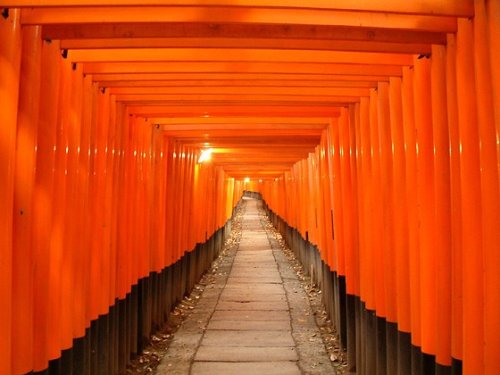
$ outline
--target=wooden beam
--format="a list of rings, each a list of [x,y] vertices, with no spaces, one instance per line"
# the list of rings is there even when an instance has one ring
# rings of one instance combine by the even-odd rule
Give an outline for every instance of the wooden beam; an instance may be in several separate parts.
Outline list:
[[[375,53],[371,52],[328,51],[308,50],[295,50],[281,49],[278,54],[275,50],[261,49],[201,48],[147,48],[135,49],[95,49],[69,50],[68,59],[73,62],[169,62],[173,61],[181,63],[202,61],[203,62],[268,62],[291,63],[318,63],[341,64],[358,64],[369,62],[373,65],[401,65],[408,66],[413,64],[413,56],[404,54]]]
[[[249,115],[244,117],[206,117],[176,118],[149,118],[150,122],[156,124],[164,124],[169,127],[180,126],[188,126],[201,129],[205,126],[230,126],[251,125],[257,128],[271,125],[276,126],[289,126],[293,125],[298,126],[312,126],[323,129],[322,128],[329,123],[329,118],[325,117],[262,117]]]
[[[181,81],[175,80],[167,80],[161,81],[157,80],[145,81],[141,80],[135,81],[103,81],[99,82],[99,87],[104,88],[110,88],[112,93],[117,93],[116,89],[128,89],[132,88],[136,89],[155,88],[169,89],[182,88],[224,88],[233,87],[250,88],[254,87],[267,88],[283,88],[288,87],[295,88],[299,87],[304,88],[377,88],[377,79],[361,80],[359,76],[357,80],[324,80],[320,81],[310,80],[284,80],[280,79],[274,80],[188,80]]]
[[[114,73],[92,74],[93,81],[98,82],[107,81],[101,85],[107,88],[107,82],[118,81],[126,82],[145,81],[155,82],[156,81],[166,81],[179,82],[179,86],[188,83],[185,81],[196,81],[194,85],[209,85],[209,81],[219,82],[223,85],[240,80],[246,80],[251,82],[268,81],[300,81],[309,84],[316,84],[327,83],[330,81],[367,81],[371,82],[388,81],[389,77],[385,75],[358,75],[336,74],[321,74],[267,73],[231,73],[227,72],[213,73],[200,73],[192,72],[190,73]]]
[[[393,65],[349,64],[309,63],[290,63],[244,62],[140,62],[132,64],[128,62],[124,62],[102,63],[97,62],[93,63],[86,63],[83,68],[84,74],[134,73],[231,73],[275,73],[280,74],[284,73],[301,74],[336,74],[359,75],[369,75],[402,76],[402,71],[401,66]]]
[[[117,102],[129,103],[133,105],[143,104],[148,105],[162,105],[167,104],[174,105],[199,104],[204,102],[209,103],[220,103],[226,105],[236,105],[246,103],[253,103],[266,105],[266,103],[280,105],[286,104],[292,106],[296,104],[305,103],[317,105],[329,105],[340,104],[342,105],[359,102],[359,96],[342,96],[290,95],[261,95],[241,94],[237,95],[231,94],[222,94],[218,95],[214,94],[183,94],[179,95],[173,94],[160,94],[156,95],[116,95],[115,97]]]
[[[308,41],[314,46],[314,42],[324,43],[317,46],[324,50],[328,42],[350,42],[411,43],[442,44],[446,43],[446,32],[456,31],[456,22],[453,18],[449,29],[431,31],[409,26],[392,29],[387,24],[383,24],[378,27],[364,27],[359,25],[347,26],[320,24],[296,24],[214,23],[186,22],[182,23],[172,22],[140,22],[133,20],[128,23],[118,21],[114,23],[68,23],[43,25],[41,36],[45,39],[54,39],[67,40],[62,44],[62,48],[76,48],[64,43],[76,42],[83,39],[83,45],[87,39],[96,43],[100,40],[109,40],[119,43],[149,40],[153,44],[156,40],[156,44],[151,47],[157,47],[164,43],[170,43],[165,47],[188,47],[190,43],[199,44],[207,40],[211,40],[213,44],[205,47],[211,47],[226,43],[241,43],[248,39],[248,47],[252,44],[269,43],[273,45],[286,38],[290,41],[287,46]],[[282,42],[280,48],[284,47]]]
[[[293,129],[293,127],[278,129],[269,128],[265,130],[261,129],[255,130],[249,127],[247,129],[239,131],[238,134],[243,137],[259,137],[257,136],[266,137],[270,136],[279,137],[288,137],[292,131],[295,136],[307,136],[307,137],[315,135],[319,138],[322,133],[322,130],[301,129]],[[213,129],[207,128],[203,130],[198,129],[194,130],[186,130],[182,129],[170,130],[163,130],[163,135],[178,138],[198,138],[209,143],[212,138],[216,139],[220,137],[231,137],[231,134],[228,134],[228,130],[224,129]]]
[[[216,105],[199,105],[190,103],[186,103],[182,106],[159,106],[129,105],[127,108],[129,114],[144,117],[198,117],[202,118],[206,116],[222,117],[233,116],[253,116],[282,117],[286,116],[291,118],[312,116],[317,117],[328,117],[335,118],[340,116],[340,108],[333,106],[313,106],[304,104],[292,106],[275,106],[267,104],[255,105],[249,104],[236,106]]]
[[[283,39],[276,38],[272,39],[218,38],[195,38],[188,37],[184,38],[145,38],[67,39],[61,40],[61,49],[128,48],[238,48],[262,48],[279,50],[284,48]],[[286,39],[286,49],[297,49],[343,51],[385,52],[392,53],[417,54],[426,54],[431,52],[431,43],[401,43],[349,40],[323,40],[301,39]],[[433,38],[439,41],[444,41],[444,33],[442,33],[443,38]]]
[[[309,0],[306,8],[313,9],[344,10],[351,10],[364,12],[369,11],[414,14],[448,15],[455,16],[470,16],[474,14],[473,0],[430,0],[426,1],[418,0],[381,0],[377,1],[369,0],[338,0],[334,1],[324,0]],[[179,5],[188,7],[201,5],[212,6],[230,6],[245,9],[258,7],[288,9],[299,9],[304,8],[304,3],[300,0],[210,0],[137,0],[5,0],[5,6],[12,7],[52,7],[57,6],[80,7],[92,7],[109,6],[113,7],[130,6],[152,6]]]
[[[338,88],[318,87],[251,87],[231,86],[229,87],[145,87],[123,88],[111,88],[110,93],[116,95],[118,98],[122,96],[134,96],[143,95],[145,96],[158,95],[162,96],[167,95],[236,95],[235,100],[243,95],[265,95],[266,97],[278,95],[279,96],[325,96],[369,96],[370,88],[359,88],[355,87],[351,88],[337,87]]]
[[[189,23],[276,24],[319,25],[398,29],[399,30],[415,30],[445,32],[455,32],[457,27],[455,13],[448,16],[439,15],[437,9],[433,9],[432,15],[398,14],[391,10],[378,13],[323,9],[301,8],[246,8],[231,6],[224,7],[214,6],[207,7],[165,6],[146,6],[141,4],[141,7],[108,7],[104,6],[94,7],[71,7],[31,8],[23,9],[21,21],[24,24],[44,25],[53,24],[74,24],[93,23],[98,24],[147,22],[152,23],[169,21],[175,23]],[[470,12],[464,12],[460,16],[469,17],[474,14]],[[394,0],[400,3],[406,3],[399,0]],[[352,4],[356,2],[349,0]],[[337,2],[328,1],[333,4]]]

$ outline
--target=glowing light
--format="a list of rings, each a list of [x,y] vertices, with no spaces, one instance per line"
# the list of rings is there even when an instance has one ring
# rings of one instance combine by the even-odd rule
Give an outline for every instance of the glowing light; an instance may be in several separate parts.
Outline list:
[[[249,177],[245,177],[244,180],[245,184],[246,183],[250,182],[250,178]]]
[[[261,179],[259,179],[259,183],[262,183],[264,181]]]
[[[200,164],[205,162],[211,160],[211,155],[213,150],[210,148],[202,151],[200,156],[198,160],[199,165]]]

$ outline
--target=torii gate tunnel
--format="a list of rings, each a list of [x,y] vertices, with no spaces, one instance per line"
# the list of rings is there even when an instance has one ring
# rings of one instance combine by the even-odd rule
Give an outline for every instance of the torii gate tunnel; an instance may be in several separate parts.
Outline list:
[[[500,374],[500,0],[312,0],[305,2],[290,0],[0,0],[0,373],[119,373],[163,322],[174,304],[191,288],[218,253],[230,226],[232,214],[244,191],[259,192],[275,225],[306,266],[314,269],[328,309],[348,353],[350,370],[359,374]],[[92,363],[106,357],[106,369]]]

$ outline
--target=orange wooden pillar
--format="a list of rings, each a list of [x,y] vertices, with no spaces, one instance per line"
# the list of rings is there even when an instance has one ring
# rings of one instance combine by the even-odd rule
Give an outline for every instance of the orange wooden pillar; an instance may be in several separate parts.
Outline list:
[[[392,151],[391,126],[389,94],[389,83],[385,82],[379,82],[377,91],[378,103],[378,148],[380,168],[380,191],[381,195],[375,198],[382,202],[379,213],[381,219],[382,231],[382,245],[380,257],[384,260],[383,268],[384,272],[385,299],[386,309],[386,320],[390,323],[396,323],[397,319],[396,298],[396,280],[394,236],[393,177],[393,162]],[[387,370],[390,372],[396,370],[392,367]],[[386,358],[389,360],[395,358]]]
[[[436,298],[436,323],[437,327],[436,336],[436,362],[441,365],[451,366],[451,243],[451,199],[449,143],[446,86],[446,47],[434,45],[432,46],[431,77],[432,123],[433,137],[435,200],[435,226],[433,252],[436,263]]]
[[[77,196],[78,204],[77,209],[81,219],[79,236],[76,240],[78,244],[74,259],[77,268],[81,270],[80,274],[76,279],[76,289],[82,288],[81,296],[75,303],[74,309],[76,314],[81,314],[80,318],[83,322],[85,330],[90,327],[90,318],[88,306],[89,290],[90,285],[89,281],[90,277],[88,271],[90,264],[90,254],[89,250],[91,242],[91,236],[90,231],[91,225],[90,202],[92,198],[90,195],[91,163],[91,135],[93,116],[93,101],[97,87],[92,83],[92,76],[88,75],[83,79],[82,86],[82,105],[80,141],[79,148],[78,165],[78,177]]]
[[[11,304],[12,290],[12,247],[14,179],[16,136],[18,105],[19,81],[21,50],[20,10],[11,10],[8,18],[0,20],[0,65],[0,101],[2,105],[2,110],[0,114],[0,121],[1,125],[0,138],[1,147],[0,154],[0,164],[2,172],[0,174],[0,273],[2,280],[0,284],[0,299],[3,304],[0,314],[0,331],[3,337],[0,343],[0,363],[4,364],[4,370],[8,373],[12,371],[11,364],[11,326],[12,308]]]
[[[81,291],[75,288],[77,275],[81,269],[76,262],[78,236],[77,232],[80,228],[80,212],[76,211],[78,199],[76,195],[78,180],[78,149],[80,145],[81,110],[80,106],[82,95],[82,80],[81,69],[77,72],[77,65],[65,63],[64,68],[67,72],[67,78],[70,82],[70,91],[68,95],[68,106],[67,111],[63,116],[67,133],[67,145],[66,150],[67,164],[65,172],[66,178],[66,191],[65,228],[64,249],[61,268],[62,288],[61,298],[63,307],[61,323],[65,328],[65,340],[62,346],[63,350],[72,348],[75,332],[79,332],[80,338],[84,333],[83,327],[78,327],[79,322],[75,314],[74,307],[79,301]]]
[[[393,216],[395,264],[395,292],[397,297],[396,304],[396,311],[398,330],[405,333],[410,333],[411,329],[410,308],[409,261],[408,238],[408,207],[406,189],[406,174],[403,120],[402,87],[402,79],[398,77],[391,77],[389,89],[390,111],[390,120],[393,156],[393,166],[392,170],[393,174]]]
[[[406,193],[408,208],[407,218],[408,222],[408,230],[409,274],[411,325],[411,341],[414,346],[420,347],[421,343],[421,330],[420,317],[421,313],[420,302],[420,258],[419,247],[417,201],[417,172],[415,120],[414,96],[413,92],[414,80],[414,73],[413,69],[403,67],[402,92],[403,124],[404,132],[405,165],[406,169]]]
[[[451,212],[451,266],[451,323],[451,356],[455,359],[462,359],[462,312],[463,308],[462,291],[462,221],[461,198],[460,171],[460,141],[459,136],[458,113],[456,81],[456,38],[454,34],[447,34],[446,59],[446,83],[447,111],[449,135],[450,161],[450,174],[451,194],[450,198]]]
[[[484,321],[480,318],[484,312],[483,295],[484,291],[482,274],[483,268],[482,219],[481,215],[482,209],[479,139],[479,133],[477,125],[476,90],[474,72],[473,26],[471,20],[459,19],[457,37],[457,94],[459,111],[458,116],[460,147],[460,160],[462,223],[463,261],[463,366],[464,374],[473,374],[484,373]]]
[[[360,107],[360,161],[361,165],[360,169],[361,175],[359,176],[360,180],[359,184],[362,197],[360,206],[362,213],[361,217],[362,223],[361,227],[360,258],[360,292],[361,300],[365,302],[366,309],[374,311],[375,307],[374,289],[375,290],[373,261],[372,238],[372,226],[373,222],[371,219],[373,214],[371,208],[372,201],[371,176],[371,153],[370,130],[370,108],[371,106],[369,98],[361,98]]]
[[[371,171],[371,205],[372,215],[380,215],[383,209],[382,195],[381,176],[379,128],[378,103],[379,103],[378,94],[375,90],[370,90],[370,123]],[[376,315],[382,318],[386,318],[386,290],[384,270],[384,262],[383,225],[381,220],[374,220],[372,230],[372,249],[373,261],[372,266],[374,269],[374,291]]]
[[[129,142],[128,131],[128,127],[129,115],[125,112],[119,123],[120,139],[121,137],[120,148],[115,152],[118,152],[119,160],[119,187],[118,191],[119,199],[121,203],[118,207],[117,214],[117,252],[121,255],[117,257],[117,267],[116,284],[117,298],[124,299],[126,295],[128,286],[127,282],[128,266],[128,255],[127,251],[128,237],[128,226],[127,222],[128,212],[127,210],[129,202],[127,198],[127,194],[129,187],[126,178],[127,175],[129,154],[128,147]],[[89,200],[92,198],[89,194]]]
[[[67,111],[69,111],[69,98],[71,90],[70,68],[67,61],[61,61],[59,73],[60,72],[59,86],[55,88],[59,93],[59,100],[57,104],[57,121],[55,150],[54,178],[52,208],[52,225],[50,237],[49,280],[50,285],[49,292],[49,327],[51,346],[50,359],[59,358],[62,348],[67,349],[71,344],[71,324],[66,306],[62,306],[69,287],[63,283],[70,275],[63,268],[69,255],[66,251],[65,244],[69,224],[65,221],[68,202],[66,194],[67,186],[68,150],[69,146],[68,142]]]
[[[12,278],[12,311],[12,357],[13,373],[25,373],[31,371],[33,364],[33,308],[33,275],[31,271],[34,267],[33,259],[32,226],[33,222],[32,199],[34,186],[36,163],[36,149],[40,92],[41,54],[42,44],[39,26],[31,26],[23,28],[23,52],[21,64],[21,74],[22,78],[20,82],[17,127],[17,138],[15,172],[14,199]]]
[[[50,281],[51,266],[49,248],[50,248],[52,227],[54,173],[56,142],[57,106],[59,95],[59,44],[43,42],[42,53],[41,71],[44,72],[44,79],[41,80],[39,114],[37,138],[36,172],[33,196],[33,262],[37,265],[33,273],[34,292],[33,301],[33,325],[38,328],[33,330],[33,371],[40,371],[47,368],[49,359],[56,358],[59,344],[58,340],[54,340],[58,333],[49,331],[50,314],[51,308],[49,299],[51,286]]]
[[[474,0],[474,6],[475,12],[473,24],[474,44],[474,68],[476,84],[476,90],[477,122],[479,131],[480,155],[482,242],[483,254],[484,310],[483,314],[484,324],[484,374],[495,374],[500,373],[500,362],[498,355],[500,344],[500,320],[499,316],[500,306],[500,210],[499,176],[500,166],[500,125],[498,113],[500,109],[494,106],[499,104],[500,89],[498,82],[500,78],[495,76],[498,72],[498,62],[490,58],[490,54],[498,55],[498,51],[491,50],[489,43],[500,38],[499,34],[490,33],[489,22],[496,24],[497,32],[499,19],[494,17],[488,18],[486,0]],[[500,15],[500,7],[493,1],[489,1],[489,11],[494,12],[496,7],[496,16]],[[497,112],[496,125],[495,122],[495,108]],[[494,95],[498,98],[495,104]]]
[[[340,164],[339,172],[341,188],[341,201],[338,205],[342,205],[342,216],[339,228],[343,234],[343,246],[342,251],[344,255],[346,283],[346,289],[349,294],[354,294],[353,269],[353,240],[352,225],[354,213],[352,203],[353,201],[351,179],[350,148],[349,128],[350,124],[349,113],[347,109],[342,109],[338,124],[339,132],[339,150]]]
[[[415,126],[417,137],[417,182],[416,197],[418,204],[419,230],[420,278],[421,322],[421,332],[422,338],[421,347],[423,353],[434,354],[436,349],[437,309],[436,260],[434,256],[435,222],[434,170],[434,159],[432,118],[430,94],[431,90],[430,59],[424,58],[415,60],[414,67],[415,72],[414,83]]]
[[[339,131],[340,121],[335,121],[331,126],[332,150],[332,169],[333,173],[330,177],[333,181],[333,209],[334,221],[335,243],[335,261],[337,274],[343,276],[345,275],[345,263],[344,250],[345,246],[343,228],[343,215],[342,194],[341,171],[340,145],[339,138]]]
[[[392,149],[393,174],[392,178],[393,188],[393,238],[395,270],[395,286],[397,326],[398,333],[397,352],[397,373],[409,373],[411,369],[411,352],[410,348],[411,320],[410,291],[409,264],[408,223],[408,198],[406,194],[406,173],[404,139],[403,105],[402,90],[402,77],[391,77],[389,83],[390,118]]]
[[[359,252],[360,241],[359,224],[360,220],[359,199],[359,189],[357,164],[360,141],[360,118],[359,103],[349,106],[350,121],[349,122],[349,137],[350,141],[349,146],[350,168],[351,191],[352,209],[353,211],[351,219],[352,251],[352,272],[353,276],[352,283],[352,294],[359,297],[360,287],[359,262],[360,253]]]

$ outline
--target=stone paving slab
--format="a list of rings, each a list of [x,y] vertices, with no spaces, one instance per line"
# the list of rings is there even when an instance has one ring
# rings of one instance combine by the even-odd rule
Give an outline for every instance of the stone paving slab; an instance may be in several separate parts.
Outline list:
[[[211,321],[218,320],[242,320],[257,321],[261,320],[276,321],[284,320],[288,322],[290,321],[290,315],[288,311],[280,310],[282,311],[267,311],[266,314],[263,314],[259,311],[251,311],[239,310],[235,311],[227,310],[216,310],[211,317]]]
[[[288,311],[289,309],[288,303],[285,301],[226,301],[222,300],[216,305],[216,310],[231,310],[235,311],[239,310],[250,311]]]
[[[223,347],[215,347],[201,346],[198,350],[194,361],[221,362],[264,362],[287,361],[298,361],[298,356],[295,347]]]
[[[290,322],[286,320],[272,321],[264,320],[266,321],[236,320],[212,320],[208,325],[207,329],[220,330],[230,330],[253,331],[276,331],[278,330],[291,331],[291,326]]]
[[[244,263],[239,263],[234,265],[232,269],[237,271],[241,269],[250,270],[264,270],[262,271],[271,270],[275,270],[277,269],[276,265],[274,265],[263,263],[252,263],[248,264]]]
[[[300,375],[301,373],[296,363],[294,362],[277,361],[277,362],[208,362],[194,362],[191,373],[195,375],[246,375]]]
[[[202,345],[209,346],[216,346],[259,347],[291,347],[296,346],[290,331],[265,331],[215,330],[207,330],[202,341]]]
[[[251,277],[253,278],[245,277],[229,277],[228,282],[234,283],[247,284],[254,284],[252,283],[261,284],[273,283],[276,284],[281,284],[282,282],[281,278],[275,277],[277,278],[267,277]]]
[[[266,283],[262,283],[257,285],[253,285],[233,283],[225,286],[224,292],[230,292],[235,291],[243,293],[251,291],[255,293],[264,294],[284,294],[285,291],[282,285],[278,284]]]
[[[221,295],[220,298],[221,301],[233,301],[237,302],[248,301],[256,302],[277,301],[287,301],[285,294],[262,294],[254,293],[250,294],[237,292],[238,293],[224,291]]]
[[[229,275],[230,279],[243,278],[250,280],[254,280],[255,279],[259,280],[266,279],[272,280],[272,282],[281,282],[280,274],[278,270],[260,271],[246,271],[242,270],[242,271],[231,272]],[[235,280],[227,280],[230,282]]]

